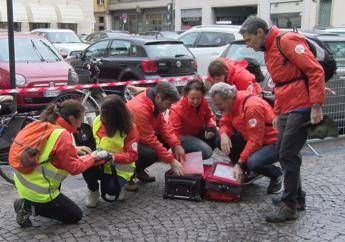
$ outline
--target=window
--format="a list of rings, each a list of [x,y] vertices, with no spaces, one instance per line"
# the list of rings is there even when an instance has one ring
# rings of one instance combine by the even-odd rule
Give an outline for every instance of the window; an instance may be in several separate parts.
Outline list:
[[[197,37],[198,39],[199,33],[189,33],[191,34],[187,34],[180,38],[179,40],[183,42],[186,47],[193,47],[195,44]]]
[[[75,31],[73,32],[77,32],[77,24],[73,23],[58,23],[58,28],[63,29],[69,29]]]
[[[188,51],[184,45],[180,44],[161,43],[163,44],[146,44],[145,46],[149,56],[152,58],[171,58],[188,57],[193,58],[193,57],[190,51]]]
[[[109,43],[109,40],[105,40],[107,41],[102,41],[98,42],[93,45],[91,45],[87,50],[86,48],[85,56],[89,58],[91,58],[104,57],[106,54],[107,47]]]
[[[38,28],[50,28],[50,23],[29,23],[29,25],[30,31]]]
[[[51,43],[80,43],[81,41],[77,35],[73,32],[47,32],[45,36]]]
[[[110,47],[109,55],[112,56],[129,56],[130,42],[121,40],[113,40],[113,41]]]
[[[133,44],[130,48],[130,56],[135,57],[147,57],[146,53],[143,47],[134,45]]]
[[[104,22],[104,17],[102,16],[103,17],[99,17],[99,23],[103,24]]]
[[[146,23],[148,26],[147,30],[156,30],[160,31],[163,25],[163,15],[161,14],[147,14],[146,17]]]
[[[224,45],[223,39],[224,37],[224,33],[212,32],[206,32],[202,33],[197,45],[199,47],[216,47]]]
[[[14,31],[19,32],[21,31],[21,23],[19,22],[14,22]],[[8,23],[6,22],[0,22],[0,29],[7,29],[8,27]]]
[[[273,24],[280,28],[291,28],[295,27],[300,28],[301,26],[301,13],[299,12],[295,13],[287,13],[275,14],[271,14],[271,20]]]
[[[104,0],[97,0],[97,4],[100,5],[104,5]]]

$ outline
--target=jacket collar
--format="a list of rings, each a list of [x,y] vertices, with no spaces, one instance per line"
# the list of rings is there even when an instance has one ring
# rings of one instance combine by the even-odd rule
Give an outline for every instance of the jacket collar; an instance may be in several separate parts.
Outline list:
[[[155,99],[156,95],[156,91],[155,88],[148,88],[146,91],[146,95],[150,100],[152,103],[154,107],[154,112],[152,113],[156,116],[160,113],[157,106],[156,107]]]
[[[245,90],[241,91],[238,91],[238,92],[231,108],[230,113],[234,115],[240,115],[242,113],[243,107],[243,103],[246,97],[253,94]]]
[[[57,126],[58,125],[65,129],[71,133],[77,133],[77,130],[70,124],[64,119],[62,117],[58,117],[56,121],[57,122]]]
[[[271,48],[274,43],[275,45],[276,37],[281,33],[279,29],[275,26],[272,26],[267,34],[265,39],[264,42],[264,47],[267,52],[270,48]]]

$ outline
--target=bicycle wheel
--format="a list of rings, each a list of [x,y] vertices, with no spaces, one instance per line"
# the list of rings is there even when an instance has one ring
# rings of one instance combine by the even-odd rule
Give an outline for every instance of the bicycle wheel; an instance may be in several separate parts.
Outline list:
[[[0,161],[0,176],[9,183],[13,185],[14,185],[13,174],[13,169],[9,166],[7,162]]]
[[[85,108],[85,115],[84,122],[89,123],[87,124],[92,125],[92,123],[96,116],[99,115],[99,109],[100,107],[98,103],[92,96],[87,96],[90,95],[90,91],[85,93],[80,91],[68,91],[70,92],[65,92],[61,94],[52,101],[52,103],[58,103],[62,102],[66,100],[73,99],[82,102]],[[101,101],[100,99],[99,102]]]

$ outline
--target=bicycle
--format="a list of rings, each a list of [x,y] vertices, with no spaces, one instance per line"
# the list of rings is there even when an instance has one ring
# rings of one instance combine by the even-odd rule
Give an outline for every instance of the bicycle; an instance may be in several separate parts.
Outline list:
[[[8,154],[13,140],[21,129],[25,127],[27,124],[32,122],[38,119],[39,115],[37,112],[23,113],[18,113],[16,112],[12,114],[7,114],[0,117],[0,176],[6,181],[14,185],[13,174],[13,170],[9,165],[8,158]]]

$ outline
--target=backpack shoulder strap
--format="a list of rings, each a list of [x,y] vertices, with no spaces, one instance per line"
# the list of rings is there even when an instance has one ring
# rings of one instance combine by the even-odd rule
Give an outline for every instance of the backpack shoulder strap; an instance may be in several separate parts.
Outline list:
[[[282,56],[284,57],[284,60],[283,65],[285,65],[289,60],[288,58],[283,51],[281,47],[281,38],[286,34],[290,32],[286,32],[276,37],[276,42],[277,48]]]

